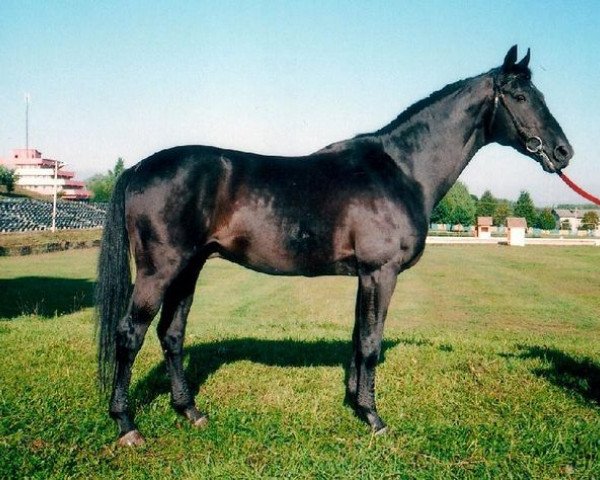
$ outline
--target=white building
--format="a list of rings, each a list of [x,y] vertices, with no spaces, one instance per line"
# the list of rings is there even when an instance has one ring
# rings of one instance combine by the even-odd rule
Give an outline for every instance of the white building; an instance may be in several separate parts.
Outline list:
[[[525,246],[525,234],[527,226],[527,222],[525,218],[519,217],[508,217],[506,220],[506,224],[508,232],[507,239],[508,245],[513,246]]]
[[[586,213],[591,211],[596,213],[600,218],[600,209],[554,209],[553,213],[558,225],[558,229],[564,227],[562,226],[567,224],[571,227],[568,229],[574,232],[578,230],[582,223],[583,217]]]
[[[0,164],[4,164],[7,168],[14,169],[17,176],[16,184],[22,188],[43,195],[50,196],[54,194],[55,184],[58,193],[62,199],[71,200],[88,200],[92,194],[85,188],[85,183],[74,179],[75,172],[63,170],[64,164],[57,160],[43,158],[41,152],[34,149],[14,149],[8,158],[0,159]]]

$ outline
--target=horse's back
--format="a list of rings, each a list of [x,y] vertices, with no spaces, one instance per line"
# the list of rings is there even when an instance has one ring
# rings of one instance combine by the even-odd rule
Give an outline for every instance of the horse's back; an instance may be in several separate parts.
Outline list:
[[[128,190],[127,208],[130,233],[134,232],[133,243],[143,251],[152,242],[162,247],[171,245],[181,256],[199,252],[214,253],[248,267],[269,273],[313,275],[326,274],[355,274],[357,266],[357,247],[368,261],[385,262],[400,249],[400,235],[411,235],[412,222],[398,190],[393,188],[401,179],[395,178],[397,172],[381,152],[358,149],[299,157],[266,156],[211,147],[194,146],[169,149],[153,155],[136,166]],[[377,246],[376,258],[368,249]]]

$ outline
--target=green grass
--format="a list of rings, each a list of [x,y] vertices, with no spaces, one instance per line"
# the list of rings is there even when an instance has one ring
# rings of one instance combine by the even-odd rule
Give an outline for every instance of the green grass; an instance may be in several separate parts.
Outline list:
[[[151,331],[137,360],[131,392],[137,422],[148,441],[140,450],[119,449],[115,445],[116,428],[106,413],[106,403],[95,391],[95,348],[93,338],[92,286],[97,251],[92,249],[0,260],[0,478],[515,478],[600,478],[600,248],[584,247],[430,246],[419,265],[400,276],[387,321],[384,358],[378,370],[378,408],[391,429],[389,435],[376,439],[343,403],[344,365],[349,357],[356,279],[328,277],[314,279],[269,277],[215,259],[202,272],[188,326],[186,367],[200,407],[210,413],[211,422],[205,430],[195,430],[169,408],[168,381],[155,334]]]

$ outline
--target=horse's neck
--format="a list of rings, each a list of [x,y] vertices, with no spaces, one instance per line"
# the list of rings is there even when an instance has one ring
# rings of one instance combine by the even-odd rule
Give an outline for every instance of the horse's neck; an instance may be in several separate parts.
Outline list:
[[[413,178],[422,188],[426,211],[430,214],[436,203],[445,195],[476,152],[486,144],[486,117],[493,99],[493,79],[485,75],[465,81],[459,89],[425,107],[393,130],[381,135],[380,139],[386,151],[398,164],[405,174]]]

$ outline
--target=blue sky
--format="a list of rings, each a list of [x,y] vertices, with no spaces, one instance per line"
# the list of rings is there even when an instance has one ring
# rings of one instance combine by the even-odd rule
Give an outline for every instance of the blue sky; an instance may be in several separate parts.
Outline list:
[[[518,43],[522,54],[531,46],[534,80],[577,152],[566,173],[598,196],[600,191],[600,1],[409,2],[395,1],[208,2],[82,1],[1,1],[0,8],[0,157],[25,143],[24,93],[30,93],[30,144],[50,157],[62,160],[85,177],[111,168],[120,155],[129,166],[157,150],[180,144],[205,144],[269,154],[307,154],[332,142],[381,127],[414,102],[453,81],[482,73],[500,64],[509,46]],[[477,196],[488,187],[495,195],[516,199],[520,190],[528,190],[538,205],[579,200],[554,176],[544,173],[536,163],[505,148],[490,145],[478,153],[461,178]]]

